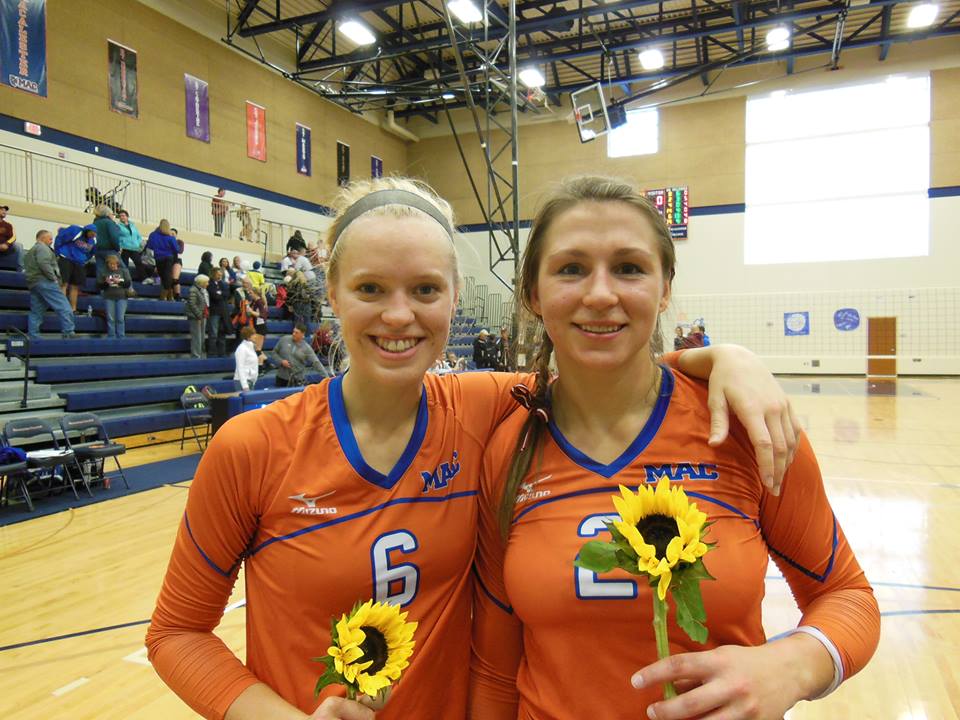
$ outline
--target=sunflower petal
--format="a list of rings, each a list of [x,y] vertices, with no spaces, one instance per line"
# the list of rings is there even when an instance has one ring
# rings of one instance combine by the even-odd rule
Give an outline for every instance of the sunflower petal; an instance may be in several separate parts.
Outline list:
[[[658,596],[661,601],[664,601],[672,578],[672,572],[668,569],[661,575],[660,574],[657,589]]]
[[[655,553],[655,546],[646,543],[635,525],[629,524],[619,521],[614,521],[614,525],[619,532],[626,538],[632,548],[641,560],[645,560],[654,557]]]

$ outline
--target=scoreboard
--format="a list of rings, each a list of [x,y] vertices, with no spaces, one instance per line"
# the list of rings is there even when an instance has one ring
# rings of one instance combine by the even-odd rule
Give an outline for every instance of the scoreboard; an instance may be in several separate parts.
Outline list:
[[[672,239],[686,239],[688,235],[689,201],[688,187],[676,187],[645,191],[646,195],[663,217],[669,226]]]

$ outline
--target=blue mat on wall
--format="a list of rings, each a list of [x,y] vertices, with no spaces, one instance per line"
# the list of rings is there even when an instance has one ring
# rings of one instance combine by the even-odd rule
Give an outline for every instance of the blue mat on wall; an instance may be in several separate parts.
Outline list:
[[[68,489],[59,494],[34,499],[34,511],[30,512],[22,500],[0,508],[0,526],[4,526],[77,508],[167,485],[183,482],[193,478],[200,458],[200,453],[189,455],[123,469],[130,486],[128,490],[117,472],[107,472],[112,487],[106,488],[101,485],[94,486],[92,499],[78,484],[79,501],[74,497],[72,492]],[[107,460],[108,466],[114,465],[112,460]]]

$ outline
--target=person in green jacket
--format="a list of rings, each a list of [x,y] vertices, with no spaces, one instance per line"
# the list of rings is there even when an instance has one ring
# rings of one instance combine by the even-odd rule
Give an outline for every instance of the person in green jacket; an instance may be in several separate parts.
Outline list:
[[[130,219],[127,211],[122,209],[118,213],[118,226],[120,233],[120,245],[122,265],[127,266],[132,259],[134,266],[133,280],[141,283],[146,276],[142,262],[141,255],[144,245],[144,241],[136,226]]]
[[[105,259],[109,256],[121,256],[121,231],[114,218],[112,210],[106,205],[100,204],[95,211],[96,218],[93,224],[97,227],[97,239],[95,256],[98,275],[106,271]]]

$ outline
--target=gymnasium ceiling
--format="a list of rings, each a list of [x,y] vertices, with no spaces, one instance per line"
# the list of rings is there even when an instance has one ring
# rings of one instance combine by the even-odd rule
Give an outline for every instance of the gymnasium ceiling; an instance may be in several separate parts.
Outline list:
[[[916,3],[887,0],[732,0],[517,0],[517,68],[535,65],[545,77],[547,98],[556,103],[575,90],[597,82],[616,86],[620,100],[637,100],[696,77],[707,87],[727,68],[769,62],[784,62],[788,75],[799,58],[816,55],[825,63],[838,62],[846,50],[873,46],[877,62],[883,62],[894,43],[922,41],[934,37],[960,36],[960,0],[941,0],[938,18],[930,28],[908,29],[906,16]],[[421,115],[435,121],[444,108],[464,107],[466,99],[441,0],[330,0],[227,0],[227,40],[237,36],[254,40],[267,37],[291,50],[298,64],[285,75],[353,111],[393,110],[398,118]],[[474,100],[482,105],[485,81],[480,58],[486,55],[501,71],[507,68],[506,0],[491,0],[487,6],[491,22],[465,25],[453,17],[455,34]],[[339,24],[357,16],[377,35],[374,44],[359,48],[337,30]],[[787,25],[793,33],[789,48],[775,53],[766,49],[766,33],[777,25]],[[638,52],[650,48],[660,49],[666,62],[662,70],[644,71],[638,60]],[[207,0],[217,5],[224,13],[224,0]],[[535,110],[521,98],[521,110]],[[483,12],[483,0],[473,2]]]

